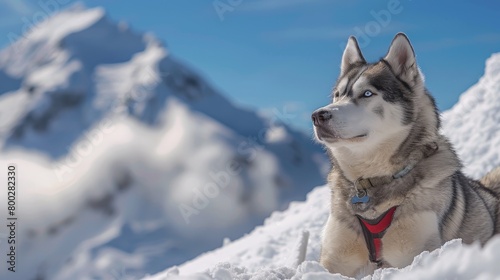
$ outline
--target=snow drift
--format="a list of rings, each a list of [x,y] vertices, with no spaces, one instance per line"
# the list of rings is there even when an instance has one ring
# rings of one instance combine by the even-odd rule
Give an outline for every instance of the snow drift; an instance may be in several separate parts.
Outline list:
[[[328,218],[330,190],[326,185],[315,189],[309,193],[306,202],[293,202],[285,212],[275,212],[260,226],[247,235],[233,242],[228,242],[221,248],[204,254],[177,267],[173,267],[163,272],[144,279],[153,280],[188,279],[194,280],[203,279],[350,279],[341,275],[328,273],[318,262],[320,251],[320,237],[323,226]],[[493,168],[500,165],[500,53],[492,55],[487,61],[484,76],[461,96],[460,101],[451,109],[443,113],[443,131],[451,140],[465,164],[465,174],[479,179]],[[500,235],[488,242],[483,249],[477,244],[461,246],[461,240],[454,240],[447,243],[439,249],[432,252],[424,252],[415,258],[411,265],[402,269],[380,269],[366,279],[497,279],[500,274]],[[296,268],[294,261],[297,254],[297,244],[302,242],[303,230],[310,233],[305,262]]]

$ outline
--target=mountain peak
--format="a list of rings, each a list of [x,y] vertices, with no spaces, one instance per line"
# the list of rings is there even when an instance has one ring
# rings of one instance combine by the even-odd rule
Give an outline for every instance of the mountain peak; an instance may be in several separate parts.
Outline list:
[[[30,28],[18,41],[12,44],[18,46],[30,41],[37,41],[41,40],[48,41],[57,41],[61,38],[69,34],[85,29],[99,21],[105,19],[105,13],[104,9],[98,7],[96,8],[87,9],[83,4],[78,3],[56,13],[51,17],[35,26],[29,26]]]
[[[0,53],[0,68],[10,75],[16,77],[23,76],[58,59],[61,63],[75,58],[86,63],[86,68],[91,69],[98,64],[114,63],[127,61],[136,53],[144,50],[146,46],[143,34],[136,34],[119,24],[109,21],[103,8],[94,8],[88,9],[81,5],[74,5],[69,8],[57,13],[52,17],[33,27],[17,41]]]

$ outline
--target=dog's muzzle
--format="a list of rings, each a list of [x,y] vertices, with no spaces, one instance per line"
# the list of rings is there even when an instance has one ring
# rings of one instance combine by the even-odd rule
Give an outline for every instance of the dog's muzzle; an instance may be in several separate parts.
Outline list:
[[[318,139],[322,140],[329,139],[334,139],[338,138],[330,126],[330,122],[333,118],[333,114],[330,110],[324,109],[322,108],[315,111],[311,116],[313,124],[316,129],[316,134],[318,138]]]
[[[331,112],[324,109],[319,109],[313,113],[311,117],[313,122],[314,126],[319,127],[320,127],[327,123],[333,116]]]

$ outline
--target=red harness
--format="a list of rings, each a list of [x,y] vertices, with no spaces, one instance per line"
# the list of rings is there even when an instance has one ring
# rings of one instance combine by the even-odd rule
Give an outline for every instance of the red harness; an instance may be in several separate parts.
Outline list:
[[[395,205],[379,217],[373,220],[366,219],[358,215],[356,215],[360,223],[365,239],[369,254],[370,261],[377,264],[380,267],[382,264],[381,252],[382,248],[382,238],[392,222],[395,210],[398,208]]]

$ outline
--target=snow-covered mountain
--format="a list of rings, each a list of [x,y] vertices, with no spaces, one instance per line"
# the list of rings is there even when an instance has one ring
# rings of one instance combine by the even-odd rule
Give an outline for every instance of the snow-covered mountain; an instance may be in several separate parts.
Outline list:
[[[219,279],[351,279],[340,275],[329,274],[318,262],[320,251],[320,234],[329,214],[329,188],[323,185],[310,192],[306,201],[291,203],[289,209],[283,212],[275,212],[266,220],[263,226],[259,226],[249,234],[216,250],[204,254],[177,267],[172,267],[159,274],[144,278],[149,280],[186,279],[194,280]],[[495,167],[500,166],[500,53],[492,55],[487,61],[484,76],[461,96],[460,101],[451,109],[443,113],[443,131],[451,140],[464,162],[466,174],[478,179]],[[426,252],[415,258],[413,264],[403,269],[380,269],[366,279],[497,279],[500,274],[500,235],[481,249],[479,245],[462,246],[459,240],[451,241],[432,253]],[[297,267],[296,262],[300,246],[308,235],[308,239],[306,262]]]
[[[116,24],[107,19],[103,10],[75,6],[53,16],[0,53],[0,166],[15,163],[19,173],[18,214],[23,225],[17,228],[17,253],[23,264],[15,275],[16,279],[114,279],[123,274],[139,277],[185,261],[222,244],[223,237],[236,238],[252,229],[273,211],[285,207],[290,201],[303,199],[312,186],[322,184],[327,160],[321,148],[312,143],[310,137],[289,128],[279,113],[273,118],[263,117],[255,112],[237,106],[221,95],[197,73],[172,56],[164,45],[151,35],[134,33],[123,23]],[[4,226],[0,230],[0,251],[4,252],[7,244],[1,240],[6,235]],[[13,279],[2,269],[0,278]],[[5,219],[6,211],[0,211],[0,218]],[[1,171],[0,180],[6,181],[5,174]],[[1,192],[0,199],[6,201],[5,192]],[[0,262],[5,264],[5,255],[1,254]]]

